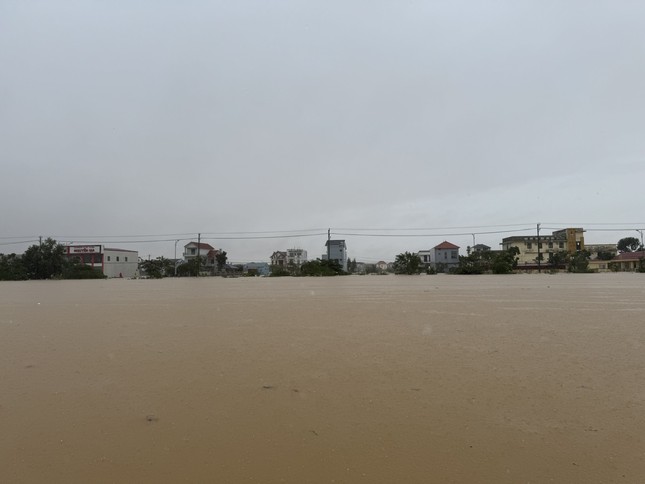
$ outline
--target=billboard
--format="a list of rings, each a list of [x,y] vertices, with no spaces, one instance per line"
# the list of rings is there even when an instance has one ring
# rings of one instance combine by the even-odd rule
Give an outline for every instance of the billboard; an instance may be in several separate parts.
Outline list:
[[[87,254],[99,254],[103,251],[101,245],[79,245],[75,246],[67,246],[68,254],[76,255]]]

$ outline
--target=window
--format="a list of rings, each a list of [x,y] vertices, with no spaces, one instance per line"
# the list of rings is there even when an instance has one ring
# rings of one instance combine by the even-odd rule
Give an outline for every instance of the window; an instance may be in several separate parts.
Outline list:
[[[548,242],[548,248],[551,249],[553,248],[553,242]]]
[[[191,248],[190,251],[190,255],[194,255],[196,254],[196,250],[195,248]]]
[[[111,260],[111,256],[107,256],[107,261],[110,262]]]
[[[118,263],[120,259],[119,256],[116,256],[116,260]]]
[[[527,244],[526,245],[528,250],[531,250],[532,248],[532,244],[531,242],[527,242]]]
[[[451,258],[453,259],[457,259],[457,251],[452,250],[454,251],[451,252]]]
[[[559,249],[563,249],[564,247],[564,242],[559,242],[558,247],[559,245]]]

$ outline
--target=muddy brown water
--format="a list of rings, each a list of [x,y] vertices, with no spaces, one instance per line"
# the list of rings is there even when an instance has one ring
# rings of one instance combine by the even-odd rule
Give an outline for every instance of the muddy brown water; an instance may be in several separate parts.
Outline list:
[[[0,283],[0,483],[167,483],[246,482],[269,483],[641,483],[645,481],[645,274],[547,275],[502,276],[353,276],[341,278],[283,278],[73,281]]]

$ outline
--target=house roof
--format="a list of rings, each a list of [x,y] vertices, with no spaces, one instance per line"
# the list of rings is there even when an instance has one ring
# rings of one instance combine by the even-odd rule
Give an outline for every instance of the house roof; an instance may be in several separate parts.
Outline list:
[[[637,251],[633,252],[625,252],[618,255],[611,260],[615,261],[638,260],[642,258],[645,258],[645,251]]]
[[[440,244],[434,247],[434,249],[459,249],[459,246],[457,246],[447,241],[445,241]]]
[[[325,246],[332,245],[346,245],[345,242],[345,240],[328,240],[327,242],[326,240]]]
[[[186,247],[193,245],[197,248],[205,250],[212,250],[216,249],[209,244],[205,243],[192,242],[190,242],[183,247]]]

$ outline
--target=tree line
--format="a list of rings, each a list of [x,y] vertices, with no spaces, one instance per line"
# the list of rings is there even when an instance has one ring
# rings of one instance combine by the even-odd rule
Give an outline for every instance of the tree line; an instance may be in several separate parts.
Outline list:
[[[53,238],[47,238],[41,243],[30,246],[22,255],[12,254],[0,254],[0,280],[34,280],[57,279],[97,279],[104,278],[103,273],[99,270],[86,265],[77,260],[68,258],[65,254],[65,246],[57,243]]]

